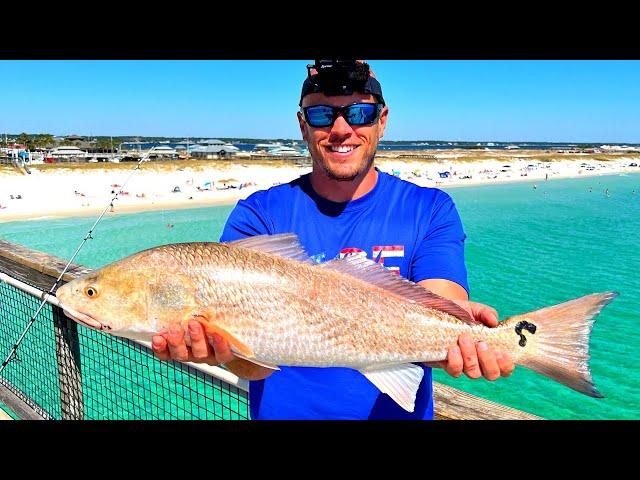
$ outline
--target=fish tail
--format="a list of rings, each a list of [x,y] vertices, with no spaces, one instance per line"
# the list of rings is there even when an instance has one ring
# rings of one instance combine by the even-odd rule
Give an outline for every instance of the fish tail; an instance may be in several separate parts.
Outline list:
[[[515,332],[514,338],[517,363],[548,377],[584,394],[598,398],[604,398],[594,385],[588,363],[590,358],[589,347],[589,340],[595,318],[605,306],[619,295],[615,292],[605,292],[588,295],[556,305],[525,314],[514,316],[503,322],[506,328],[512,327]]]

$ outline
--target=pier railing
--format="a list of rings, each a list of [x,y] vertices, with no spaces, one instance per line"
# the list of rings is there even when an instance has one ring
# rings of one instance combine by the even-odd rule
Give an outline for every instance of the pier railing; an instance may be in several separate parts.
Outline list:
[[[115,337],[82,326],[66,317],[54,298],[42,311],[18,348],[17,352],[0,375],[0,401],[21,419],[249,419],[248,383],[223,369],[200,364],[157,360],[148,344]],[[48,292],[66,264],[63,259],[0,239],[0,358],[4,360],[40,304],[44,292]],[[435,416],[439,419],[534,419],[538,417],[480,398],[442,384],[434,383]],[[63,278],[63,284],[91,270],[79,265],[72,265]]]

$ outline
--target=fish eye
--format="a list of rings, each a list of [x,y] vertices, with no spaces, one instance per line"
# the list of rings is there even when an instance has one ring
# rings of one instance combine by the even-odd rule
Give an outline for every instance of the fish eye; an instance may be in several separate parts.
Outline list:
[[[86,287],[84,291],[85,295],[91,298],[94,298],[98,296],[98,292],[96,288],[92,286],[88,286],[90,287]]]

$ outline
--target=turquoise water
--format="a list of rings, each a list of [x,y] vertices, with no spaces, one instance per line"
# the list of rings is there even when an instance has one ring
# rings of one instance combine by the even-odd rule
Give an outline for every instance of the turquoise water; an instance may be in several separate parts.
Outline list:
[[[539,308],[593,292],[615,290],[621,295],[600,314],[591,337],[592,371],[595,383],[606,399],[591,399],[523,368],[517,368],[512,377],[494,382],[452,378],[440,371],[435,371],[435,379],[477,395],[550,419],[640,419],[640,374],[636,365],[640,336],[637,326],[640,307],[640,257],[638,245],[640,234],[640,175],[634,174],[537,182],[537,188],[533,189],[533,182],[447,189],[457,204],[468,236],[466,251],[472,299],[497,307],[501,318]],[[95,268],[144,248],[171,242],[217,240],[232,206],[152,212],[127,215],[119,214],[103,219],[76,261]],[[96,217],[0,223],[0,237],[66,258],[71,256]],[[603,194],[607,187],[611,196]]]

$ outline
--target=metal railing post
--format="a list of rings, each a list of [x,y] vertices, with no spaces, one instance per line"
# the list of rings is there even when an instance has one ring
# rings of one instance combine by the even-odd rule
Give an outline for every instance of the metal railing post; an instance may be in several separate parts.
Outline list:
[[[52,306],[53,320],[56,345],[56,352],[60,390],[62,416],[63,420],[82,420],[84,416],[79,341],[76,323],[64,315],[60,307]]]

